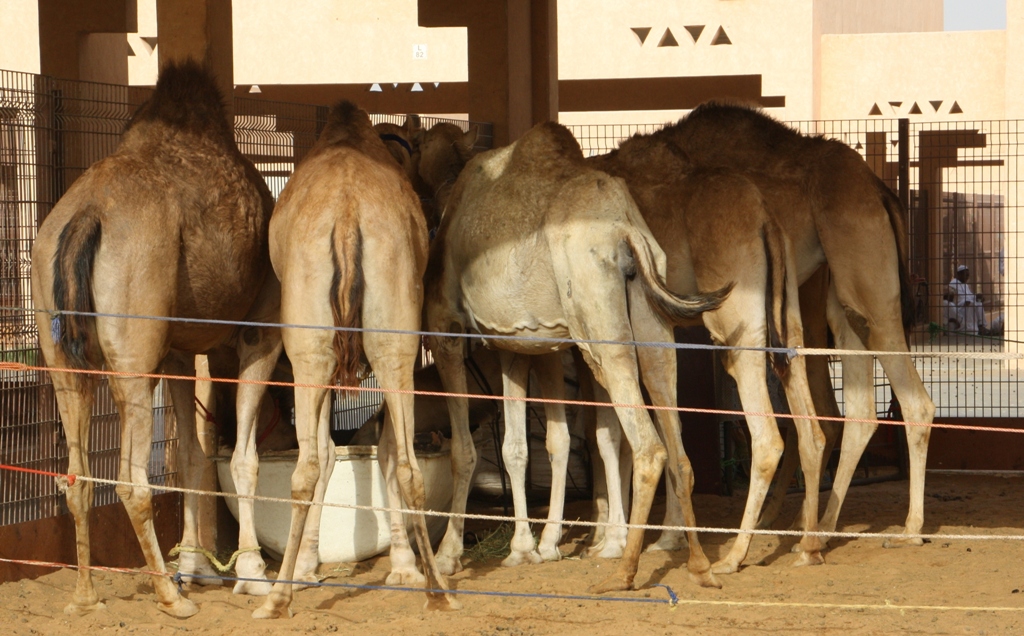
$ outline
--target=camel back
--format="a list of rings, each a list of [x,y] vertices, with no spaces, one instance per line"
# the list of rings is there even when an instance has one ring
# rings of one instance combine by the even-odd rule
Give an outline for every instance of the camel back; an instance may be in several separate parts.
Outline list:
[[[829,190],[829,170],[844,170],[844,166],[855,165],[869,175],[879,202],[886,210],[895,238],[899,271],[902,318],[905,330],[909,331],[914,321],[912,289],[910,282],[908,264],[909,259],[905,225],[906,211],[896,195],[870,169],[857,153],[841,141],[803,134],[754,108],[736,104],[709,102],[699,106],[675,124],[668,126],[652,135],[675,144],[697,165],[751,170],[782,179],[797,179],[810,189],[816,201],[827,201]],[[846,162],[855,154],[857,162]]]
[[[152,123],[184,131],[197,136],[219,140],[227,147],[237,151],[220,90],[211,71],[192,59],[177,63],[172,62],[161,68],[153,95],[135,112],[126,129],[125,138],[140,133],[146,123]]]
[[[315,156],[331,148],[342,146],[351,148],[397,171],[401,171],[387,147],[374,127],[367,113],[350,101],[343,100],[333,105],[329,113],[326,124],[319,138],[307,156],[307,158]]]

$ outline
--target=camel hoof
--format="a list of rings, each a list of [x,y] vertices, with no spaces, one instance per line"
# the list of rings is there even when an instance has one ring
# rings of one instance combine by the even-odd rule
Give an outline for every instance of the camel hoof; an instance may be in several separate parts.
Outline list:
[[[199,609],[197,605],[188,599],[180,596],[177,600],[172,603],[158,603],[158,609],[163,612],[173,617],[180,618],[188,618],[198,613]]]
[[[292,580],[299,582],[293,585],[293,592],[309,588],[310,587],[315,587],[319,586],[320,580],[315,573],[308,573],[295,576]]]
[[[193,553],[184,553],[179,555],[178,570],[182,580],[188,586],[196,585],[200,586],[217,585],[223,585],[222,574],[215,570],[205,555]]]
[[[64,608],[64,613],[69,616],[84,616],[99,610],[103,610],[106,606],[103,602],[97,601],[93,603],[85,604],[77,603],[73,601]]]
[[[715,563],[711,566],[711,574],[731,574],[736,573],[739,569],[739,564],[726,559],[724,559]]]
[[[449,556],[437,554],[435,556],[435,562],[440,573],[447,576],[451,576],[464,570],[459,556]]]
[[[543,560],[540,554],[537,550],[532,550],[528,552],[520,552],[512,551],[502,562],[502,567],[515,567],[526,563],[533,564],[540,564]]]
[[[233,594],[257,596],[265,596],[269,594],[272,588],[272,582],[265,580],[261,581],[239,581],[234,585]]]
[[[256,619],[265,619],[292,618],[292,613],[289,604],[282,602],[273,600],[272,598],[268,597],[262,606],[258,608],[252,613],[252,617]]]
[[[428,593],[428,597],[423,609],[434,611],[457,611],[462,609],[462,603],[456,599],[454,595],[448,594]]]
[[[801,551],[800,555],[794,564],[794,567],[821,565],[825,563],[822,553],[819,551]]]
[[[883,547],[888,548],[896,548],[912,546],[921,546],[924,544],[923,539],[919,537],[909,538],[904,538],[889,538],[884,541]]]
[[[677,532],[663,532],[657,541],[649,545],[646,549],[647,552],[662,551],[676,551],[684,549],[689,545],[684,534]]]
[[[584,556],[588,558],[594,558],[617,559],[621,558],[624,552],[624,546],[620,544],[615,544],[607,543],[603,546],[595,546],[585,551]]]
[[[620,575],[615,574],[596,584],[588,588],[588,592],[592,594],[601,594],[614,591],[628,591],[632,590],[632,582],[631,578],[628,579]]]
[[[425,583],[426,577],[413,567],[412,569],[396,569],[391,571],[386,579],[385,584],[389,586],[420,586]]]
[[[712,568],[700,571],[688,570],[687,573],[691,581],[702,587],[720,589],[722,588],[722,583],[716,578]]]
[[[562,559],[563,555],[557,545],[549,546],[540,545],[538,551],[543,561],[548,562],[558,561]]]

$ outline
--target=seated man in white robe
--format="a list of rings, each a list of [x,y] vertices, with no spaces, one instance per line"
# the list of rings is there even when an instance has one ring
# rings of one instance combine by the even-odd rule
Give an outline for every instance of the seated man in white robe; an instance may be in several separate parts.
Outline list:
[[[949,284],[949,292],[952,296],[952,301],[957,313],[957,317],[960,327],[960,331],[971,334],[979,334],[985,325],[984,311],[981,302],[981,297],[974,294],[967,282],[970,275],[969,268],[965,265],[959,265],[953,278]]]

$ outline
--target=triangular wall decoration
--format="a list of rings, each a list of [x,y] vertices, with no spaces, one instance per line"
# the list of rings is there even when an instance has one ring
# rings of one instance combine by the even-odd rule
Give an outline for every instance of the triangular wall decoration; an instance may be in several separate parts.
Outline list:
[[[636,27],[630,29],[637,37],[641,46],[645,43],[647,37],[651,31],[651,27]]]
[[[666,29],[666,30],[661,40],[658,45],[660,47],[674,47],[678,46],[678,43],[670,29]]]
[[[869,112],[869,116],[881,116],[882,112],[877,103],[873,105],[873,106]]]
[[[726,33],[723,27],[719,27],[716,33],[711,42],[711,45],[731,45],[732,43],[730,39]]]
[[[683,27],[689,32],[694,43],[696,43],[703,31],[706,25],[700,25],[698,26],[687,26]]]
[[[382,92],[382,88],[380,84],[379,83],[375,83],[370,86],[369,92]]]
[[[916,102],[912,105],[912,106],[909,111],[909,114],[922,114],[922,112],[920,108]]]
[[[950,110],[950,114],[961,114],[964,112],[963,111],[959,105],[955,100]]]
[[[127,55],[130,56],[136,56],[136,54],[133,49],[130,43],[131,42],[126,42],[128,46],[128,50]]]
[[[888,103],[894,110],[894,111],[898,109],[902,106],[903,101],[889,101]]]
[[[930,102],[929,102],[932,106],[935,112],[938,112],[939,108],[943,105],[943,100],[930,100]]]
[[[410,92],[421,92],[424,90],[419,82],[413,84],[410,90]]]
[[[151,52],[157,47],[158,37],[150,37],[141,37],[140,39],[144,41],[149,47]]]

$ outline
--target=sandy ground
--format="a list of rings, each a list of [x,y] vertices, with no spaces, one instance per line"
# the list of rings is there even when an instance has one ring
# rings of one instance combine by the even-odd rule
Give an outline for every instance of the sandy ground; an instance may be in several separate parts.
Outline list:
[[[615,595],[629,600],[462,596],[463,609],[456,612],[425,612],[421,593],[333,588],[308,589],[297,593],[292,619],[264,622],[249,617],[261,600],[231,595],[229,587],[196,589],[187,593],[202,609],[187,621],[169,618],[156,609],[151,584],[145,576],[98,573],[98,590],[108,607],[87,617],[66,617],[62,612],[74,585],[75,573],[65,569],[40,578],[0,585],[0,623],[5,634],[222,634],[245,635],[352,632],[414,636],[462,634],[508,636],[573,633],[593,635],[652,634],[867,634],[898,633],[937,634],[1024,634],[1024,541],[935,540],[919,548],[885,550],[878,539],[834,540],[823,567],[793,568],[792,538],[755,537],[746,565],[739,573],[723,577],[722,590],[702,589],[689,582],[681,568],[686,552],[645,554],[641,560],[636,591]],[[925,532],[988,534],[1020,534],[1024,477],[928,475]],[[579,530],[568,534],[561,562],[507,569],[496,561],[472,562],[452,582],[457,589],[556,595],[585,595],[587,586],[602,579],[615,562],[577,558],[582,545]],[[842,529],[857,531],[895,531],[906,512],[907,482],[892,482],[852,488],[841,521]],[[388,570],[387,556],[358,564],[328,564],[321,567],[327,583],[383,584]],[[698,521],[707,526],[737,525],[742,507],[742,497],[701,496],[697,501]],[[702,542],[712,559],[725,550],[731,538],[707,533]],[[681,599],[678,607],[648,601],[666,599],[669,594],[655,583],[669,586]],[[588,502],[571,503],[567,516],[587,518]],[[784,516],[791,519],[800,503],[797,496],[790,496]]]

